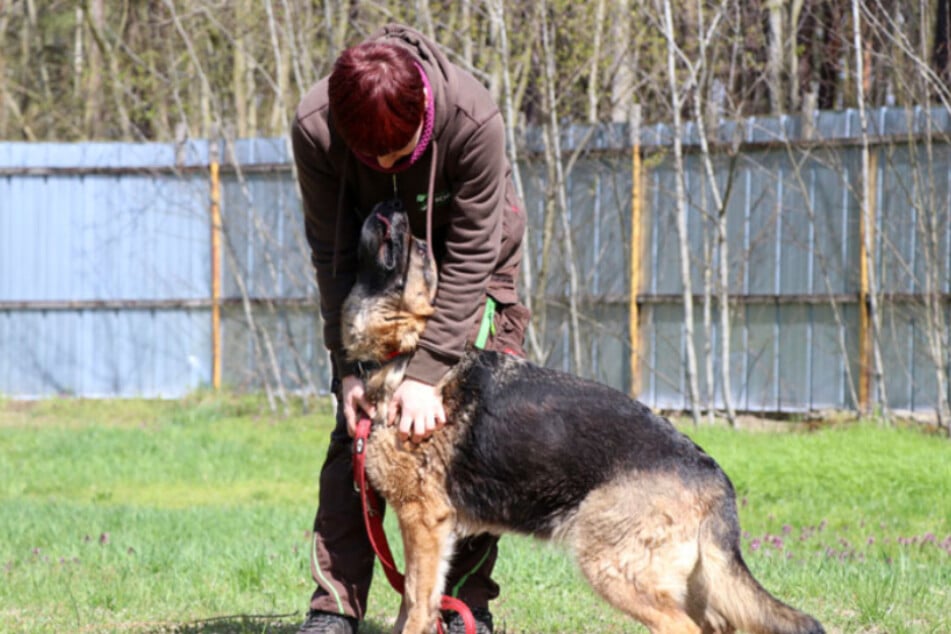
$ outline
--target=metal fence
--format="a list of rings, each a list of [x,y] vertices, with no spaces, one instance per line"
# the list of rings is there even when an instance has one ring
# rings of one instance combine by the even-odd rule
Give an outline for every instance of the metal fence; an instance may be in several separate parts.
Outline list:
[[[748,411],[796,411],[881,405],[900,410],[929,411],[937,405],[937,372],[949,377],[948,323],[951,316],[951,189],[951,154],[946,135],[951,128],[946,111],[883,109],[871,113],[868,132],[872,222],[866,222],[859,200],[863,181],[859,112],[820,113],[813,130],[804,132],[801,118],[754,119],[719,128],[720,140],[727,143],[737,135],[744,143],[735,160],[719,155],[715,172],[722,188],[732,171],[733,192],[726,205],[732,314],[730,375],[735,406]],[[640,299],[651,305],[640,327],[647,340],[643,362],[645,400],[658,407],[685,407],[681,286],[672,216],[673,169],[666,157],[649,174],[648,247],[643,254],[649,272]],[[704,249],[709,249],[712,198],[696,152],[686,157],[693,289],[702,289]],[[885,399],[878,397],[871,382],[873,333],[863,319],[869,310],[868,276],[876,280],[882,327],[877,340],[882,359]],[[720,375],[718,329],[715,324],[711,336],[714,382]],[[646,143],[668,147],[669,131],[661,126]],[[872,271],[863,270],[864,248],[871,246]],[[708,385],[710,373],[701,368],[702,387]],[[696,341],[698,351],[703,350],[705,334]],[[696,130],[688,129],[685,136],[692,142]],[[926,341],[936,336],[939,350]],[[698,315],[697,333],[704,332]]]
[[[54,395],[175,397],[212,382],[216,363],[225,384],[245,389],[327,391],[328,371],[316,310],[316,290],[301,227],[299,204],[285,140],[257,139],[221,146],[220,250],[209,211],[216,196],[208,170],[218,154],[206,140],[176,144],[0,144],[0,393],[21,398]],[[863,236],[870,232],[882,321],[880,341],[888,406],[924,412],[935,407],[938,372],[950,375],[946,327],[951,319],[951,147],[945,137],[951,127],[944,111],[886,109],[872,112],[871,138],[874,226],[864,226],[857,188],[862,180],[857,112],[820,113],[808,131],[798,116],[721,124],[717,131],[721,149],[739,140],[739,151],[715,154],[713,171],[720,186],[732,183],[727,205],[732,334],[729,370],[736,407],[747,411],[795,412],[817,409],[851,409],[879,399],[869,385],[866,277],[862,276]],[[567,179],[567,235],[552,218],[537,132],[526,134],[521,167],[529,216],[526,253],[544,364],[573,369],[565,240],[572,242],[579,279],[583,374],[627,391],[633,386],[648,405],[674,409],[686,407],[683,318],[670,129],[659,125],[639,132],[643,211],[632,212],[632,141],[627,125],[567,128],[562,143],[565,163],[578,150]],[[685,130],[689,234],[702,391],[722,407],[717,378],[721,374],[717,323],[704,327],[705,281],[716,260],[713,201],[692,128]],[[629,325],[632,279],[639,320]],[[220,263],[221,292],[215,292],[213,261]],[[934,355],[934,336],[944,342],[943,358]],[[215,311],[220,309],[220,329],[212,325]],[[928,309],[938,303],[940,322]]]

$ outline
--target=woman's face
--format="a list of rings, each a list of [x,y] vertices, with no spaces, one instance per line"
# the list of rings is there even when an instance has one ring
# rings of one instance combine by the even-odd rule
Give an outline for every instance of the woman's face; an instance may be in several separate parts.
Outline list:
[[[377,162],[383,169],[389,169],[401,159],[411,155],[415,149],[419,141],[423,126],[422,121],[408,144],[402,148],[384,155],[376,157]]]

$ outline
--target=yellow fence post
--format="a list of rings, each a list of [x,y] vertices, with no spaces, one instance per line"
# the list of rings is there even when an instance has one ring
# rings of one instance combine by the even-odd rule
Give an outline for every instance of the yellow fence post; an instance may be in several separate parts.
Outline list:
[[[209,146],[210,172],[210,183],[211,279],[212,379],[212,386],[217,391],[221,386],[221,333],[220,314],[221,292],[221,271],[220,262],[221,240],[220,187],[219,143],[216,133]]]
[[[637,397],[641,390],[641,358],[640,315],[638,297],[641,288],[642,270],[642,240],[643,186],[642,161],[640,139],[641,117],[641,104],[632,104],[629,121],[632,158],[631,230],[630,253],[629,308],[630,376],[630,395]]]
[[[869,209],[861,209],[859,227],[860,271],[859,308],[859,334],[858,338],[859,354],[859,364],[858,407],[860,412],[868,414],[870,410],[870,391],[871,374],[870,355],[872,343],[870,329],[869,278],[869,265],[873,261],[875,233],[874,221],[875,215],[875,198],[877,167],[877,152],[873,151],[869,154],[868,174],[863,175],[868,194],[865,198]]]

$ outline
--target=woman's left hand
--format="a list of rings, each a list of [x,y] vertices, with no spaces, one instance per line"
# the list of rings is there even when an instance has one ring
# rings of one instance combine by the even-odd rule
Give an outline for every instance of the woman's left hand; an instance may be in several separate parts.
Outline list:
[[[402,440],[410,439],[415,443],[419,443],[445,424],[446,418],[440,394],[433,385],[410,379],[405,379],[396,390],[389,404],[388,411],[388,424],[392,425],[399,414],[399,435]]]

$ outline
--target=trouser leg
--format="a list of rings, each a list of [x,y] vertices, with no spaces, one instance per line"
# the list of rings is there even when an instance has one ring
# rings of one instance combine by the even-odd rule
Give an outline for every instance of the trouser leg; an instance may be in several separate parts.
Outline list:
[[[499,587],[491,577],[498,554],[498,537],[486,533],[460,540],[456,545],[452,563],[447,578],[444,593],[459,598],[471,608],[487,608],[489,601],[499,597]]]
[[[367,537],[363,519],[360,497],[354,488],[352,468],[352,442],[346,431],[346,422],[338,409],[337,422],[320,475],[319,504],[314,523],[314,536],[311,563],[313,577],[318,586],[312,596],[310,605],[311,609],[343,614],[360,619],[364,618],[374,565],[374,553]]]

